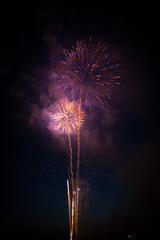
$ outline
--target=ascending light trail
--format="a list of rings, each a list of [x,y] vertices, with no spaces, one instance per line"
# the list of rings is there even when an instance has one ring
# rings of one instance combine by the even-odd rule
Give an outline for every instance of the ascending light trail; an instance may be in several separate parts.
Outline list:
[[[69,143],[70,155],[70,169],[71,177],[72,188],[73,190],[74,186],[73,183],[74,185],[73,180],[73,164],[72,151],[71,138],[69,133],[68,136]]]
[[[68,201],[69,216],[70,231],[70,240],[72,240],[72,234],[73,236],[72,227],[72,223],[71,208],[71,196],[70,195],[69,182],[67,178],[67,187]]]
[[[77,159],[77,164],[76,179],[76,195],[75,199],[76,197],[75,202],[75,231],[77,237],[78,235],[78,221],[79,205],[79,193],[78,189],[79,187],[79,173],[80,157],[80,125],[79,123],[78,134],[78,144]],[[79,111],[79,122],[80,124],[81,112],[80,114],[81,104],[81,98],[80,96]]]

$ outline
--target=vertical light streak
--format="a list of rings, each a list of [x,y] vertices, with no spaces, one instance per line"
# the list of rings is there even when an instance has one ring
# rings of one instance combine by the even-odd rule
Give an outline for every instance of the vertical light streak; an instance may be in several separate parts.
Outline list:
[[[72,188],[72,192],[73,190],[73,186],[74,188],[73,183],[73,164],[72,151],[71,138],[69,132],[68,135],[69,144],[70,154],[70,168],[71,178]]]
[[[72,208],[68,211],[70,211],[70,240],[74,239],[73,238],[74,228],[74,206],[75,208],[74,204],[73,189],[74,188],[73,183],[73,163],[72,152],[71,137],[69,133],[68,134],[69,145],[70,153],[70,165],[71,181],[72,185],[71,188],[72,194],[70,198],[70,208]]]
[[[72,240],[72,223],[71,208],[71,200],[69,186],[69,182],[67,178],[67,187],[68,201],[69,216],[70,233],[70,240]]]
[[[78,147],[77,154],[77,165],[76,180],[76,189],[75,204],[76,202],[75,206],[75,210],[76,214],[75,219],[75,227],[76,239],[78,236],[78,220],[79,204],[79,193],[78,189],[79,181],[79,173],[80,157],[80,126],[79,124],[77,137],[78,139],[78,141],[77,145],[78,143],[77,149]],[[81,98],[80,96],[79,109],[79,122],[80,124],[81,114],[80,110],[81,108]]]
[[[74,197],[72,195],[72,237],[74,233],[74,212],[75,206],[74,201]]]

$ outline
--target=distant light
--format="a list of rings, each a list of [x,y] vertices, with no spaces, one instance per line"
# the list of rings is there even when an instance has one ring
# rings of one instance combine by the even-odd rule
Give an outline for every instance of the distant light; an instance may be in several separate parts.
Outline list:
[[[133,239],[134,239],[134,236],[128,235],[128,238]]]

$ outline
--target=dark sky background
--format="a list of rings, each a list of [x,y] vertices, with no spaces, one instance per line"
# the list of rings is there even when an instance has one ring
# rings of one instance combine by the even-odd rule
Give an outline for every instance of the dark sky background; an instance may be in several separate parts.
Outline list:
[[[31,237],[35,239],[69,239],[68,211],[66,185],[68,160],[69,156],[66,136],[55,136],[47,129],[46,122],[42,117],[50,101],[61,97],[61,92],[57,91],[55,84],[56,76],[53,65],[54,59],[61,58],[61,52],[63,48],[71,49],[78,39],[88,41],[91,36],[94,41],[101,41],[109,45],[112,52],[120,57],[121,74],[120,85],[113,90],[113,94],[108,106],[104,108],[101,106],[95,110],[87,113],[87,117],[81,133],[81,163],[80,167],[81,189],[80,226],[80,239],[122,239],[126,239],[129,234],[137,238],[143,235],[154,234],[158,229],[158,221],[160,216],[159,159],[159,86],[159,49],[158,15],[157,6],[146,2],[142,5],[133,2],[117,5],[102,1],[93,2],[87,5],[79,1],[71,4],[61,1],[51,3],[37,4],[31,5],[27,2],[16,4],[7,3],[2,5],[0,10],[1,34],[0,74],[1,78],[2,116],[2,153],[1,162],[2,172],[1,209],[2,227],[5,234],[10,233],[18,239],[27,239]],[[73,148],[76,152],[76,140],[73,138]]]

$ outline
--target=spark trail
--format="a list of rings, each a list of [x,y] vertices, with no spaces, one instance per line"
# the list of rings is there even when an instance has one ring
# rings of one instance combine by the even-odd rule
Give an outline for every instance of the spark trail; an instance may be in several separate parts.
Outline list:
[[[71,207],[71,198],[70,193],[69,182],[67,178],[67,188],[68,202],[69,217],[70,232],[70,240],[72,240],[73,231],[72,230],[72,222]]]
[[[79,190],[78,192],[79,186],[78,188],[79,184],[79,173],[80,157],[80,125],[79,125],[77,137],[78,143],[77,159],[77,164],[76,179],[76,192],[75,207],[76,214],[75,215],[75,231],[77,237],[78,235],[78,221],[79,205]],[[80,97],[79,110],[79,123],[80,121],[80,117],[81,117],[80,113],[81,105],[81,99]]]
[[[74,185],[73,180],[73,164],[72,151],[71,138],[69,133],[68,136],[69,143],[70,155],[70,170],[71,176],[72,190],[74,186],[73,183]]]

